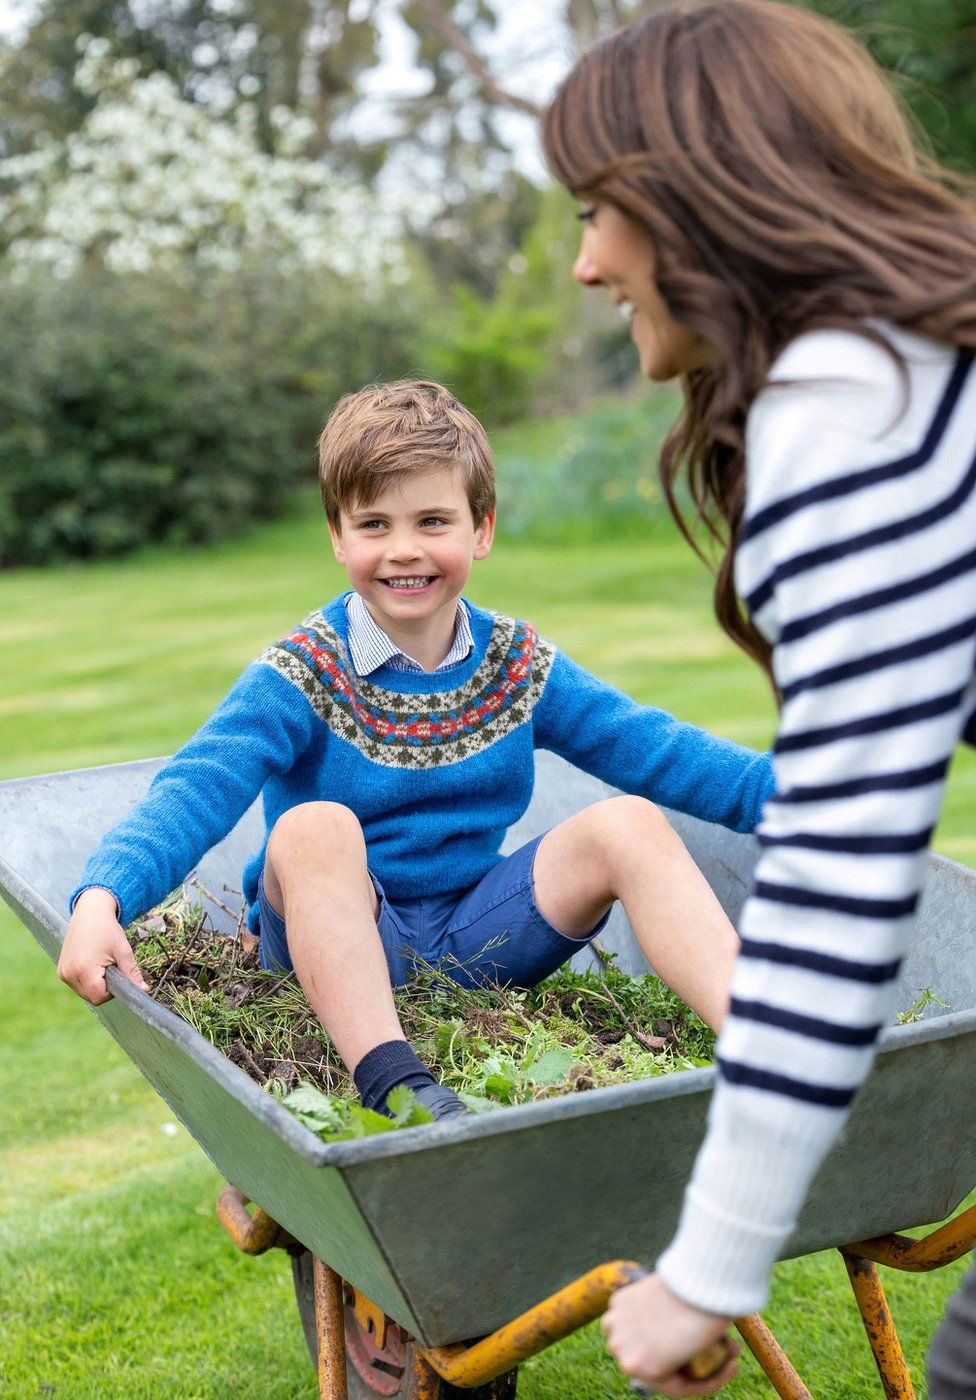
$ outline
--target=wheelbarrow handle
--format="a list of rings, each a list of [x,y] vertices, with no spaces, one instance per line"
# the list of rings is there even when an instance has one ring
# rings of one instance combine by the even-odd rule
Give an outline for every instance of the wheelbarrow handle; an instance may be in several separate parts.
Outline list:
[[[291,1236],[258,1206],[251,1213],[248,1209],[249,1199],[239,1189],[228,1184],[220,1193],[215,1207],[218,1218],[227,1233],[240,1250],[249,1255],[258,1255],[274,1247],[287,1247],[294,1242]]]
[[[646,1271],[633,1261],[614,1261],[592,1270],[492,1334],[469,1347],[458,1345],[420,1348],[421,1354],[446,1381],[462,1388],[481,1385],[526,1360],[604,1313],[614,1292],[646,1276]],[[694,1358],[684,1372],[690,1379],[703,1380],[716,1373],[726,1362],[730,1353],[728,1340],[720,1340]]]

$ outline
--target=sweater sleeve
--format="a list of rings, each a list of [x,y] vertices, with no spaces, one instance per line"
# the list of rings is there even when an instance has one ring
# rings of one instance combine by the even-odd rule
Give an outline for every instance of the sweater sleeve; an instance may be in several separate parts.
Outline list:
[[[267,665],[256,663],[247,669],[211,717],[156,775],[145,798],[120,822],[106,834],[88,862],[70,906],[85,888],[98,885],[114,893],[123,926],[162,900],[235,825],[272,774],[287,772],[308,743],[314,715],[298,689]]]
[[[545,688],[534,714],[535,746],[554,751],[582,769],[619,788],[671,808],[738,831],[750,831],[757,825],[764,803],[774,787],[769,756],[716,737],[661,710],[640,705],[629,696],[598,679],[557,650]]]
[[[676,1237],[657,1263],[660,1274],[677,1295],[707,1310],[730,1315],[751,1314],[765,1302],[769,1272],[793,1227],[814,1174],[840,1130],[854,1095],[870,1068],[879,1031],[892,1020],[895,981],[911,932],[950,755],[973,706],[973,498],[972,425],[976,404],[966,355],[911,366],[911,395],[897,415],[903,384],[888,354],[857,337],[832,334],[812,347],[816,384],[803,383],[804,360],[793,360],[789,385],[770,387],[756,400],[747,431],[749,483],[746,522],[737,559],[737,583],[755,621],[772,643],[782,709],[775,749],[776,790],[759,825],[760,858],[741,922],[742,947],[733,976],[731,1009],[718,1043],[718,1076],[705,1140],[694,1168]]]

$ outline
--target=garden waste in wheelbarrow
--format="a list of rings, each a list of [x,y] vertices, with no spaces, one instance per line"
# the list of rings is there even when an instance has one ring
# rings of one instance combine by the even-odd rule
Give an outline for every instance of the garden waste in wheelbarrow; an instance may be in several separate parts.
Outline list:
[[[492,1332],[585,1273],[612,1260],[636,1258],[649,1267],[670,1240],[704,1127],[714,1069],[699,1069],[358,1140],[325,1145],[185,1023],[112,972],[113,1000],[94,1011],[236,1189],[303,1246],[424,1347],[438,1348]],[[976,875],[944,858],[932,857],[913,948],[902,969],[897,1005],[908,1006],[925,986],[947,999],[948,1008],[930,1007],[924,1020],[886,1030],[874,1070],[857,1098],[844,1132],[820,1170],[784,1255],[803,1254],[946,1218],[976,1181]],[[0,888],[13,909],[54,959],[63,936],[66,899],[98,837],[142,796],[161,761],[144,761],[0,784]],[[678,815],[673,820],[733,921],[748,890],[755,854],[754,840]],[[507,850],[613,791],[552,755],[539,754],[534,801],[522,822],[508,834]],[[244,860],[260,843],[263,822],[256,805],[198,868],[200,883],[216,891],[237,883]],[[602,937],[624,970],[637,974],[647,967],[619,911]],[[602,1184],[579,1209],[582,1170],[588,1182]]]

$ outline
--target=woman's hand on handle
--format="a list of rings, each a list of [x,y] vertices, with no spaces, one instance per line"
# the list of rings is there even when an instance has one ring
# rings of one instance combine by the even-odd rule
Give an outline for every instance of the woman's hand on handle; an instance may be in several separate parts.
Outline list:
[[[729,1343],[729,1358],[717,1372],[703,1380],[692,1380],[681,1370],[691,1359],[724,1336],[733,1319],[699,1310],[673,1294],[658,1276],[653,1274],[613,1294],[602,1322],[610,1350],[624,1372],[650,1390],[671,1397],[711,1395],[737,1374],[737,1357],[741,1349],[737,1343]]]
[[[92,887],[83,891],[76,902],[63,942],[57,968],[59,977],[86,1001],[95,1006],[112,999],[105,980],[105,969],[113,965],[141,990],[148,992],[149,988],[139,969],[130,945],[117,916],[118,912],[115,897],[106,889]]]

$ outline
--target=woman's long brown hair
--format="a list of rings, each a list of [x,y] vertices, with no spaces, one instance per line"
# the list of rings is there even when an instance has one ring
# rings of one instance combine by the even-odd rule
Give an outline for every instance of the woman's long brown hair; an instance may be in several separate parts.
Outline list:
[[[684,411],[661,452],[661,477],[671,512],[695,549],[694,525],[702,521],[724,549],[716,571],[715,612],[723,629],[771,674],[770,647],[739,606],[733,576],[736,537],[745,501],[744,435],[747,414],[778,353],[798,334],[818,327],[848,328],[881,339],[864,318],[879,318],[941,341],[976,347],[976,211],[964,183],[917,150],[898,102],[869,55],[848,32],[820,16],[773,0],[679,0],[592,47],[571,70],[543,118],[543,146],[554,177],[575,193],[607,199],[646,228],[654,240],[656,285],[675,319],[703,336],[715,350],[709,367],[683,377]],[[695,521],[686,521],[675,494],[684,475],[694,503]]]

